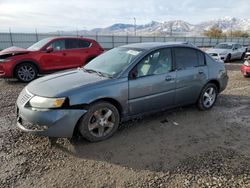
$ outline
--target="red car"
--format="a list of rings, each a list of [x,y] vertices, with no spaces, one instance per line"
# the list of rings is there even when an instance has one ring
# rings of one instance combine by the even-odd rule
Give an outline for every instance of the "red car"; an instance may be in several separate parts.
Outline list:
[[[36,78],[38,74],[43,74],[53,72],[60,70],[74,68],[82,66],[94,58],[99,55],[104,51],[102,47],[94,40],[80,37],[55,37],[44,39],[34,44],[27,49],[12,47],[5,49],[0,52],[0,77],[7,78],[16,78],[23,82],[29,82]]]
[[[247,59],[241,67],[241,71],[244,77],[249,77],[250,75],[250,59]]]

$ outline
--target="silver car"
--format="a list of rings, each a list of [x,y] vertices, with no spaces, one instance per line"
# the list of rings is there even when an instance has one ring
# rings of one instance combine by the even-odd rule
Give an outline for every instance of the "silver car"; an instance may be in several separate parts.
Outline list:
[[[215,46],[214,47],[207,50],[206,52],[211,55],[214,59],[218,60],[222,60],[223,61],[228,62],[235,59],[244,59],[246,50],[247,49],[239,44],[235,43],[231,43],[227,42],[229,43],[220,43]]]
[[[192,104],[196,104],[200,110],[207,110],[213,107],[216,101],[217,95],[226,88],[228,77],[223,63],[217,62],[208,55],[200,50],[187,44],[167,43],[141,43],[139,44],[133,44],[115,48],[101,55],[93,60],[83,68],[58,73],[40,78],[27,85],[20,94],[17,100],[17,114],[18,118],[17,125],[21,130],[38,135],[53,137],[71,137],[78,132],[85,138],[90,141],[100,141],[106,139],[115,133],[118,127],[120,122],[143,115],[171,108]]]

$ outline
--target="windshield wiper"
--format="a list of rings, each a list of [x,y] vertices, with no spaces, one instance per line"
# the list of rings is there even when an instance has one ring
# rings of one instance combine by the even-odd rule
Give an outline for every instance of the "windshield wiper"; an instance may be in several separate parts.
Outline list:
[[[84,71],[90,73],[95,73],[99,75],[99,76],[112,78],[113,77],[107,74],[103,73],[102,72],[91,69],[87,69],[83,68]]]

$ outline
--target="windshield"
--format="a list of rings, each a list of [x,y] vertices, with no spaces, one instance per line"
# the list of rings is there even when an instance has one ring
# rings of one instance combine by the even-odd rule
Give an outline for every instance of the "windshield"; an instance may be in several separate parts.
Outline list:
[[[94,59],[85,66],[84,69],[89,70],[90,70],[108,75],[109,77],[113,77],[118,74],[130,64],[142,51],[141,49],[132,49],[120,47],[119,48],[115,48],[106,52],[103,54]]]
[[[232,44],[219,44],[214,47],[214,48],[219,49],[232,49]]]
[[[47,38],[43,39],[34,44],[27,49],[33,51],[39,50],[52,39],[50,38]]]

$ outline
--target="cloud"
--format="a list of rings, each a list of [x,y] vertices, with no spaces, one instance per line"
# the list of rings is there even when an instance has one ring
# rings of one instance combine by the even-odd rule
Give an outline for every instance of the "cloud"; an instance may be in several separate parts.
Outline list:
[[[128,0],[124,1],[118,0],[52,0],[48,0],[1,0],[0,5],[0,18],[1,30],[8,30],[9,26],[14,31],[32,31],[36,28],[40,31],[71,30],[82,29],[89,29],[97,27],[103,27],[108,26],[114,23],[133,23],[133,17],[136,17],[138,24],[144,24],[153,20],[160,21],[164,21],[172,19],[181,19],[192,23],[196,23],[212,19],[228,16],[244,18],[248,17],[249,5],[248,0],[240,0],[236,1],[230,0],[220,0],[207,2],[198,0],[146,0]]]

